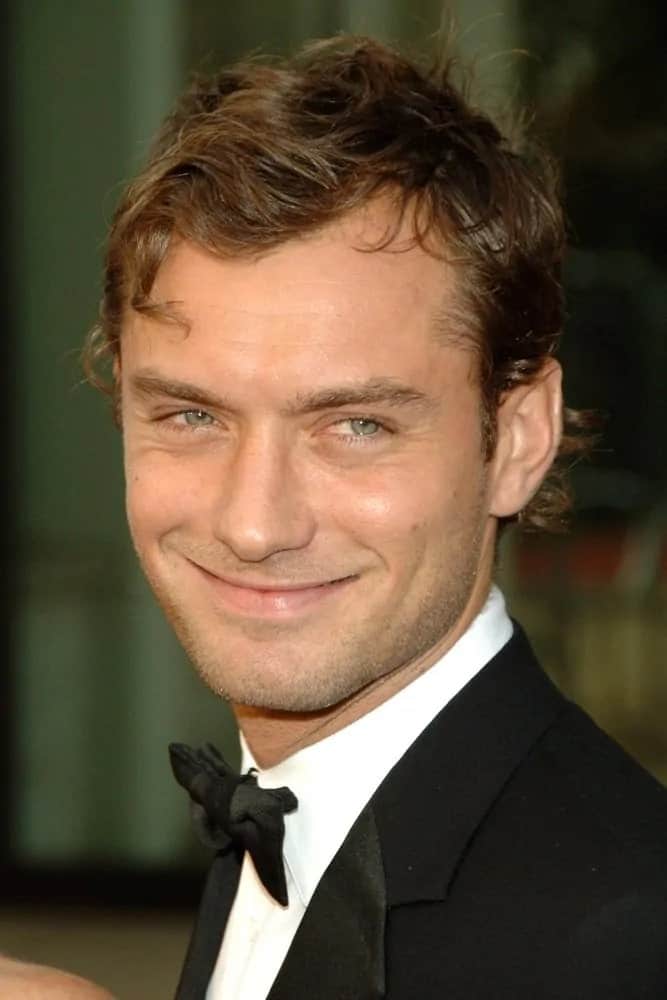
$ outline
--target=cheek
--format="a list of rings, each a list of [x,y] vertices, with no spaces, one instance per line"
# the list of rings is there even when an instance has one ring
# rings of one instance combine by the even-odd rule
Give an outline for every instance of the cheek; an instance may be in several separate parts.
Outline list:
[[[400,563],[404,570],[419,564],[440,563],[452,551],[469,544],[478,533],[485,518],[485,495],[486,471],[480,455],[469,460],[450,463],[438,455],[414,468],[396,469],[380,483],[370,484],[349,500],[347,522],[350,533],[356,534],[360,541],[377,548],[387,562]]]
[[[366,477],[336,484],[330,482],[329,489],[318,498],[321,512],[320,525],[328,522],[337,528],[347,537],[366,547],[374,549],[389,559],[395,554],[402,561],[420,559],[432,533],[441,530],[443,519],[443,507],[448,506],[447,491],[432,470],[425,474],[423,464],[417,469],[406,464],[380,470],[376,469]]]
[[[201,477],[194,474],[194,469],[187,469],[187,463],[174,464],[174,460],[160,455],[130,455],[126,462],[126,506],[129,525],[134,538],[148,540],[150,536],[158,536],[182,524],[193,517],[201,507],[205,492],[202,488]]]

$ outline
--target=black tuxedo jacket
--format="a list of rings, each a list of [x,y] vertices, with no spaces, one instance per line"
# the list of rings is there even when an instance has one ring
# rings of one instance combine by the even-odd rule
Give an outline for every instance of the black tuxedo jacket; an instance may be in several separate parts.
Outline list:
[[[564,699],[541,671],[519,629],[501,652],[444,708],[388,775],[358,820],[318,887],[270,994],[270,1000],[524,1000],[657,1000],[667,999],[667,793],[573,705]],[[176,1000],[203,1000],[239,877],[239,858],[229,854],[217,857],[210,871]]]

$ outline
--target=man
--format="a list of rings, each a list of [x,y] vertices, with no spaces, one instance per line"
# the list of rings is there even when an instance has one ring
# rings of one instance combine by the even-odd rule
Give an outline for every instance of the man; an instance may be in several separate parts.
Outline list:
[[[370,39],[340,39],[313,46],[288,63],[250,62],[197,84],[166,123],[149,163],[122,200],[111,231],[101,320],[90,351],[112,354],[117,408],[124,436],[128,515],[134,543],[149,581],[203,680],[232,705],[241,728],[244,763],[279,804],[273,838],[279,845],[284,821],[284,860],[272,856],[240,798],[255,795],[254,778],[228,779],[214,753],[174,748],[175,772],[191,792],[199,825],[218,850],[177,994],[181,998],[410,998],[605,998],[657,998],[666,994],[666,805],[663,791],[549,684],[492,582],[499,530],[515,518],[537,527],[559,522],[567,503],[556,460],[583,445],[562,427],[561,372],[553,356],[563,322],[559,273],[564,231],[551,173],[505,141],[488,118],[468,106],[443,69],[427,73]]]

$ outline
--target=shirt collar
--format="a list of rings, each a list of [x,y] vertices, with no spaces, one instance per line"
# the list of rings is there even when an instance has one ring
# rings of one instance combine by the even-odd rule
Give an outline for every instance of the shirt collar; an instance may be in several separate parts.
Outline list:
[[[513,630],[501,592],[493,585],[483,608],[463,635],[434,665],[389,699],[343,729],[299,751],[273,767],[261,770],[256,764],[241,733],[243,770],[257,768],[259,786],[266,787],[290,786],[299,801],[298,810],[285,816],[284,854],[286,863],[302,903],[307,906],[321,878],[360,812],[388,773],[419,735],[448,702],[489,662],[511,637]]]

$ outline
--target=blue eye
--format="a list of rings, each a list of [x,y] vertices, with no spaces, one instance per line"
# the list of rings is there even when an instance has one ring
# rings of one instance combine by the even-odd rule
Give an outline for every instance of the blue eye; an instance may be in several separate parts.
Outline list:
[[[377,421],[367,418],[352,418],[347,421],[353,431],[353,436],[358,437],[363,437],[372,436],[380,430],[381,426]]]
[[[349,446],[371,446],[383,442],[386,436],[392,433],[383,422],[370,417],[348,417],[336,422],[335,432],[341,444]]]
[[[213,421],[213,417],[205,411],[201,410],[186,410],[180,414],[187,425],[191,427],[196,427],[209,426]]]

